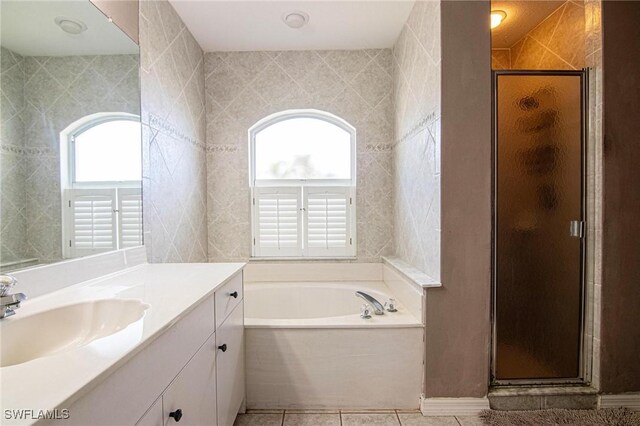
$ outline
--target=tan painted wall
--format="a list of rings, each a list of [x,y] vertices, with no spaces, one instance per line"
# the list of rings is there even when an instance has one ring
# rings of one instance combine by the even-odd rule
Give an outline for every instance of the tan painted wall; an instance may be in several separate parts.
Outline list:
[[[487,394],[489,379],[491,227],[491,113],[490,32],[486,24],[490,9],[490,1],[443,1],[441,5],[442,67],[442,213],[441,274],[442,288],[430,290],[427,295],[426,321],[426,386],[425,393],[427,397],[481,397]]]
[[[640,52],[640,2],[616,1],[604,1],[602,5],[603,35],[604,93],[604,214],[603,237],[601,360],[600,382],[602,393],[640,392],[640,302],[640,220],[640,167],[640,122],[637,118],[640,114],[640,56],[628,52]]]

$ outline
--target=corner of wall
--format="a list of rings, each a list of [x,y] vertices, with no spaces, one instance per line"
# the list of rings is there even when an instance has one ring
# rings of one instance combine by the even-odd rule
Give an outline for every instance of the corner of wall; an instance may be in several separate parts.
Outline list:
[[[490,1],[442,1],[442,85],[442,210],[441,275],[442,289],[433,289],[427,297],[426,358],[426,397],[483,397],[487,394],[489,381],[490,328],[491,226],[491,44],[489,27],[486,23],[490,10]],[[429,326],[429,324],[446,324],[446,327]]]
[[[203,51],[168,1],[140,1],[140,33],[142,121],[143,125],[143,193],[145,238],[150,262],[207,262],[205,119],[204,66]]]
[[[440,202],[441,100],[440,96],[441,74],[440,29],[440,1],[418,1],[414,6],[393,49],[395,136],[393,148],[394,158],[394,237],[395,255],[436,280],[440,278]]]

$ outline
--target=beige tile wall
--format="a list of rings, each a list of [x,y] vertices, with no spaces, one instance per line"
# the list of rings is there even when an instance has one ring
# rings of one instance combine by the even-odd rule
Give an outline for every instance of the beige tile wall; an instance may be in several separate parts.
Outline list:
[[[496,70],[505,69],[511,69],[511,48],[493,48],[492,51],[492,69]]]
[[[394,237],[396,254],[406,262],[414,266],[436,280],[440,278],[440,146],[441,106],[440,93],[441,71],[440,38],[440,2],[428,2],[418,1],[415,5],[393,49],[394,71],[394,98],[395,120],[394,153],[394,188],[395,192],[394,215]]]
[[[150,262],[205,262],[207,258],[205,123],[204,78],[204,63],[203,52],[168,1],[140,1],[141,88],[143,133],[143,195],[145,242]]]
[[[247,130],[259,120],[268,115],[290,109],[319,109],[340,116],[357,128],[357,261],[377,261],[381,255],[393,254],[393,169],[392,152],[393,130],[392,67],[391,50],[381,50],[240,52],[215,52],[206,54],[205,69],[206,78],[207,170],[209,245],[209,261],[247,260],[250,255],[250,201]]]
[[[24,57],[1,46],[0,51],[0,92],[1,96],[0,113],[0,264],[27,258],[27,248],[26,233],[27,227],[26,210],[25,185],[27,173],[24,145],[24,128],[22,114],[24,110]]]
[[[585,5],[584,1],[568,0],[521,39],[508,49],[492,49],[492,69],[582,69],[585,65]]]

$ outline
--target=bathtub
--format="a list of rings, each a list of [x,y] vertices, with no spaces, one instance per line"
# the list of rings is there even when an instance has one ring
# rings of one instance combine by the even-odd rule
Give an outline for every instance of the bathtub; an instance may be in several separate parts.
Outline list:
[[[245,285],[245,327],[247,394],[247,409],[418,409],[423,382],[424,330],[421,314],[408,306],[421,305],[421,293],[401,290],[394,294],[389,283],[384,281],[381,266],[374,264],[381,274],[366,273],[362,281],[340,281],[336,275],[325,281],[300,281],[298,274],[291,274],[292,281],[285,274],[269,281],[250,281],[253,274],[249,271]],[[359,309],[365,301],[355,296],[355,291],[364,291],[383,303],[390,298],[396,299],[399,311],[362,320]],[[315,279],[322,279],[324,274],[310,274]],[[406,300],[413,295],[417,300]],[[353,278],[349,273],[344,278]]]

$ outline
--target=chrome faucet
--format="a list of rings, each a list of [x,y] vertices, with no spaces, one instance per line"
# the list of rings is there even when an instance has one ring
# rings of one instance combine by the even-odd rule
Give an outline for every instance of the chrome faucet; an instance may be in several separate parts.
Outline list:
[[[383,315],[384,313],[384,306],[377,300],[370,295],[366,293],[360,291],[356,291],[356,296],[361,298],[365,300],[368,304],[372,306],[376,315]]]
[[[15,309],[19,308],[21,302],[27,299],[27,296],[23,293],[7,294],[17,283],[17,279],[10,275],[0,275],[0,319],[2,319],[15,314]]]

